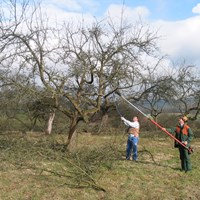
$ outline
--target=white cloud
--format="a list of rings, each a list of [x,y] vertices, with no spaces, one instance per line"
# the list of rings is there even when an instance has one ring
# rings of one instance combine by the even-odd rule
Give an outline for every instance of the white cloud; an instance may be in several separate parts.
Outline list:
[[[71,0],[48,0],[43,2],[45,2],[45,4],[54,5],[52,6],[56,7],[69,10],[70,11],[79,11],[81,10],[81,6],[77,1]]]
[[[174,21],[170,21],[158,20],[153,22],[149,21],[147,22],[153,30],[158,29],[158,36],[160,36],[158,43],[163,54],[167,55],[173,60],[179,60],[184,59],[193,64],[200,65],[200,56],[199,58],[200,46],[199,34],[200,32],[200,15],[186,19],[184,20]],[[146,22],[150,13],[146,7],[138,7],[132,8],[124,6],[116,5],[110,5],[106,13],[110,17],[115,20],[119,22],[120,18],[122,17],[130,22],[134,22],[136,20],[140,17]],[[195,8],[195,13],[200,12],[200,3]],[[194,8],[193,11],[194,13]]]
[[[100,5],[98,4],[100,3],[93,0],[45,0],[42,2],[46,5],[53,6],[54,8],[58,8],[67,12],[78,12],[83,13],[88,11],[92,13],[93,12],[95,12]]]
[[[75,26],[78,23],[82,22],[86,24],[91,23],[94,19],[93,15],[89,13],[82,13],[78,11],[74,10],[75,11],[67,11],[62,8],[55,6],[57,5],[51,4],[46,4],[46,3],[42,5],[42,9],[45,14],[46,12],[46,16],[47,15],[51,25],[54,26],[52,25],[58,24],[62,24],[63,22],[67,22],[71,23]],[[79,8],[75,6],[74,9],[77,8],[77,9]]]
[[[192,10],[193,13],[200,14],[200,3],[198,3]]]
[[[97,10],[96,9],[101,6],[99,2],[92,0],[80,0],[81,4],[87,6],[88,9],[89,7],[89,10],[93,9]]]
[[[145,7],[140,6],[140,7],[131,8],[126,6],[121,5],[117,5],[113,4],[112,5],[111,4],[105,14],[107,17],[107,15],[112,18],[115,19],[121,19],[119,18],[123,17],[123,19],[130,19],[132,21],[138,19],[138,17],[144,18],[148,16],[149,14],[149,10]]]
[[[200,64],[199,56],[200,48],[200,42],[199,38],[200,28],[200,16],[196,16],[196,17],[189,18],[185,20],[172,22],[164,21],[157,21],[157,22],[153,24],[160,28],[159,35],[161,35],[160,45],[163,52],[164,53],[169,55],[173,57],[173,58],[190,60],[192,62],[197,62]]]

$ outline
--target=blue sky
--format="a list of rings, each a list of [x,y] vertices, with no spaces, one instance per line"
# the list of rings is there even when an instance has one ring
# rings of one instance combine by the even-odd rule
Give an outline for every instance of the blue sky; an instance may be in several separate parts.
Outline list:
[[[159,19],[166,20],[180,20],[197,15],[191,11],[199,2],[200,4],[200,0],[56,0],[49,0],[49,2],[54,2],[54,5],[67,10],[70,11],[83,12],[81,13],[89,12],[93,15],[95,16],[99,16],[103,14],[109,6],[110,5],[114,4],[121,5],[123,4],[129,7],[135,7],[142,6],[148,8],[149,12],[149,18],[153,20]]]
[[[125,0],[125,4],[126,4],[129,6],[134,6],[132,7],[140,6],[144,6],[148,8],[150,12],[150,18],[156,20],[156,19],[171,20],[182,20],[195,15],[197,14],[192,13],[192,10],[200,1],[196,0]]]
[[[94,5],[96,4],[97,7],[93,9],[89,10],[91,8],[85,7],[85,11],[89,11],[99,16],[100,15],[104,12],[109,5],[114,4],[123,4],[127,6],[132,7],[143,6],[148,8],[150,12],[150,16],[149,17],[153,20],[157,19],[170,20],[179,20],[187,18],[193,16],[197,15],[193,13],[192,14],[192,10],[200,1],[196,0],[94,0]],[[84,1],[82,1],[83,3],[82,5],[84,6]]]

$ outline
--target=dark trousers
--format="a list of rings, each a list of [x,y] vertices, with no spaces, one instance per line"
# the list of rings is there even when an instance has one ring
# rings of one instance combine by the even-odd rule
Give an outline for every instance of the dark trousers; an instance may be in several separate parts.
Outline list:
[[[181,166],[182,170],[186,171],[190,171],[192,169],[190,159],[190,154],[189,156],[188,151],[187,149],[183,147],[179,147],[179,151],[181,163]]]

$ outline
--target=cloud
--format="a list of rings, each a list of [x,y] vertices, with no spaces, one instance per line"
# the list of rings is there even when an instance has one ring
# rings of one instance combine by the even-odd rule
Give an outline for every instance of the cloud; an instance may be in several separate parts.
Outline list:
[[[134,19],[138,19],[138,17],[145,18],[149,15],[150,12],[149,11],[146,7],[141,6],[133,8],[122,5],[119,5],[113,4],[109,6],[105,14],[105,15],[110,17],[114,19],[120,19],[122,16],[125,19],[130,19],[132,22]]]
[[[45,4],[55,6],[53,7],[57,7],[64,10],[67,9],[69,11],[79,11],[81,10],[81,6],[77,1],[71,0],[48,0],[43,2],[45,2]]]
[[[90,23],[94,20],[94,16],[90,13],[86,13],[81,12],[82,8],[81,5],[74,1],[73,0],[64,1],[66,0],[59,0],[58,5],[60,6],[57,6],[57,0],[47,0],[42,3],[42,10],[48,17],[48,19],[51,25],[53,26],[57,24],[62,24],[63,22],[72,23],[75,27],[77,23],[78,24],[83,23],[87,24]],[[72,1],[73,1],[73,2],[70,7],[70,2]],[[70,9],[69,11],[68,8],[68,7],[69,5]],[[52,2],[56,2],[55,4]],[[66,6],[63,5],[65,4]]]
[[[198,3],[192,10],[192,12],[196,14],[200,14],[200,3]]]
[[[185,59],[192,62],[200,64],[199,56],[200,48],[200,44],[199,35],[198,37],[200,30],[200,16],[197,16],[183,20],[179,21],[172,22],[174,21],[158,21],[154,23],[154,27],[155,26],[159,27],[159,34],[161,37],[159,44],[163,53],[167,54],[172,57],[178,59]]]
[[[64,10],[66,12],[78,12],[82,13],[89,12],[91,13],[96,11],[99,6],[100,6],[98,2],[91,0],[47,0],[43,1],[44,4],[53,6],[55,8],[59,8],[57,9]]]
[[[125,6],[112,4],[109,7],[106,12],[106,16],[107,15],[116,21],[122,17],[130,22],[133,22],[138,19],[138,16],[147,22],[152,30],[158,30],[158,34],[159,38],[157,42],[160,48],[162,53],[169,56],[173,60],[182,60],[184,59],[193,64],[200,65],[200,60],[199,56],[200,48],[200,42],[199,38],[200,28],[200,15],[188,18],[184,20],[171,21],[161,20],[152,21],[148,19],[150,12],[146,7],[137,7],[133,8]],[[195,8],[195,13],[200,12],[200,3]],[[193,11],[194,13],[194,8]]]

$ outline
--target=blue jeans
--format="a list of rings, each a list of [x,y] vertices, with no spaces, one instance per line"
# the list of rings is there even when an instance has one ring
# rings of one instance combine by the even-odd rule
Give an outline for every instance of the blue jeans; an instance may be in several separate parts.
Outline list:
[[[135,160],[137,160],[138,156],[138,147],[137,147],[138,145],[139,137],[134,137],[129,135],[127,142],[126,155],[126,159],[129,160],[131,156],[131,151],[133,151],[132,159]]]

